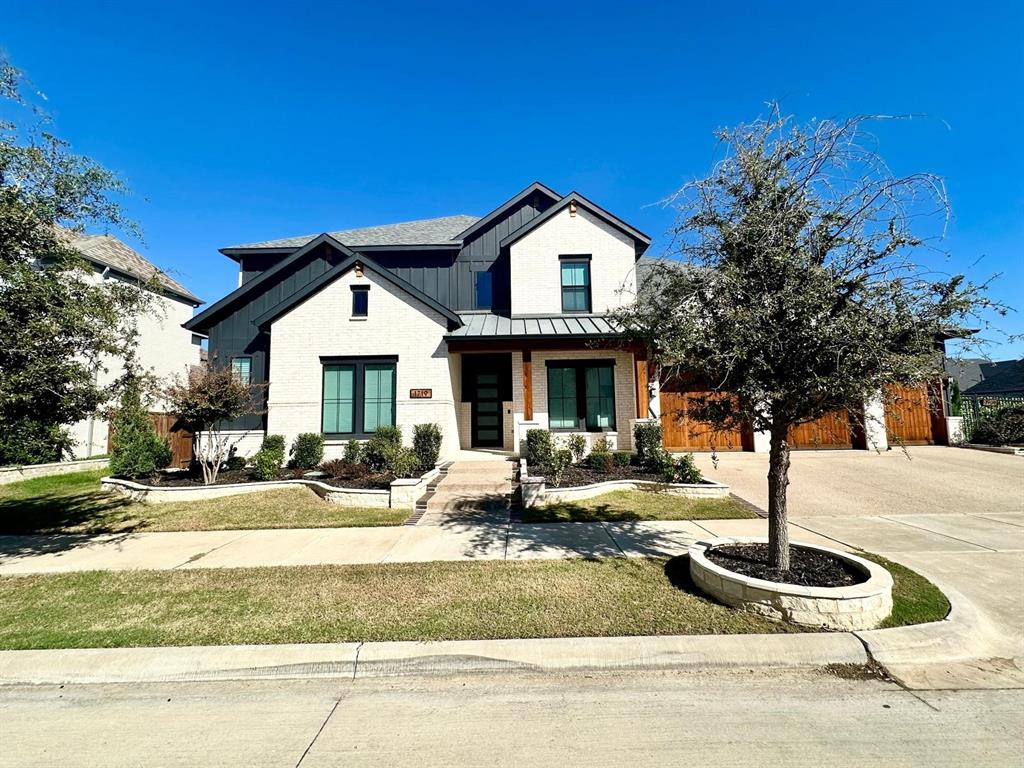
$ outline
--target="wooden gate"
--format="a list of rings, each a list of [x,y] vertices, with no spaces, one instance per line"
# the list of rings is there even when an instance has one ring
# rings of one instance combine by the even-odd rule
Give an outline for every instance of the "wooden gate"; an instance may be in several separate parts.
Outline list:
[[[917,445],[935,444],[942,441],[937,438],[943,431],[935,422],[943,422],[940,403],[929,397],[929,385],[921,385],[914,387],[894,387],[890,389],[891,399],[887,400],[885,410],[886,429],[889,441],[894,444]]]
[[[193,456],[193,433],[183,428],[175,429],[177,420],[173,414],[156,412],[149,412],[150,419],[159,437],[167,439],[172,451],[172,458],[170,466],[174,468],[188,468]],[[108,433],[107,453],[111,452],[113,448],[114,434],[114,425],[112,417]]]
[[[703,391],[667,391],[663,389],[660,394],[661,418],[664,446],[669,451],[739,451],[744,449],[744,431],[740,429],[720,431],[705,422],[701,422],[690,418],[689,413],[691,402],[700,397],[712,397],[714,393]]]
[[[790,429],[788,439],[791,448],[800,450],[835,449],[850,449],[854,447],[854,432],[851,428],[851,421],[850,414],[845,410],[828,413],[814,421],[798,425]]]

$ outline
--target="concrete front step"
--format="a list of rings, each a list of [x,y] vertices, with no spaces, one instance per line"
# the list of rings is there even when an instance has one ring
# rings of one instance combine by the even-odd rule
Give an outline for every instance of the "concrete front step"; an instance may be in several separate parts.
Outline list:
[[[446,479],[437,485],[435,493],[464,494],[468,495],[475,494],[481,495],[496,494],[507,494],[511,492],[511,483],[507,480],[472,480]]]
[[[510,500],[507,493],[443,493],[439,492],[428,500],[426,506],[428,512],[445,511],[489,511],[507,509]]]
[[[472,462],[455,463],[449,467],[447,474],[457,476],[488,477],[511,477],[514,470],[513,464],[507,462],[503,462],[494,464],[490,463]]]

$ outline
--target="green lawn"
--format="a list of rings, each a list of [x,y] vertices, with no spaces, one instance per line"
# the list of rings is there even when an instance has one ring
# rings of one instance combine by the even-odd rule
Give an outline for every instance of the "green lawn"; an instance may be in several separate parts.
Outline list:
[[[944,594],[932,583],[914,571],[880,556],[859,551],[857,554],[881,565],[890,571],[894,579],[893,600],[893,612],[879,627],[885,628],[937,621],[943,619],[950,611],[950,603]]]
[[[100,470],[27,480],[0,487],[0,534],[98,533],[102,532],[334,527],[400,525],[409,517],[410,510],[344,507],[326,502],[309,489],[298,487],[196,502],[149,504],[136,503],[100,489],[99,480],[110,470]]]
[[[686,559],[612,559],[597,560],[437,562],[424,563],[173,571],[97,571],[49,575],[0,577],[0,649],[274,643],[687,634],[785,633],[800,631],[795,627],[726,608],[697,594],[688,577]],[[936,620],[946,614],[935,587],[897,566],[893,624]]]
[[[549,504],[545,506],[523,509],[522,518],[525,523],[635,521],[644,520],[687,520],[739,518],[755,518],[755,514],[732,498],[718,499],[693,499],[648,491],[630,490],[619,490],[579,502]]]

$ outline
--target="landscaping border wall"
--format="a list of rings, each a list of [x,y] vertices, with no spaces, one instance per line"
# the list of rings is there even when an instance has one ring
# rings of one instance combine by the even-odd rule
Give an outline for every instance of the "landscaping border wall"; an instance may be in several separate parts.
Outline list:
[[[298,485],[308,487],[329,503],[352,507],[413,509],[417,500],[426,493],[428,484],[440,473],[436,467],[418,478],[403,478],[394,480],[389,489],[361,489],[337,487],[316,480],[300,479],[203,486],[151,486],[128,480],[110,477],[102,478],[101,484],[104,489],[120,494],[138,502],[155,503],[205,500],[291,487]]]
[[[0,486],[28,479],[102,469],[109,465],[109,458],[88,459],[73,461],[51,463],[0,468]]]
[[[867,576],[864,582],[846,587],[811,587],[773,582],[746,576],[724,568],[710,561],[704,554],[709,550],[730,545],[768,542],[766,537],[719,537],[694,543],[689,548],[690,574],[696,587],[725,605],[803,626],[847,631],[874,629],[892,612],[892,575],[882,566],[849,553],[826,547],[791,541],[792,546],[826,553],[849,564]]]

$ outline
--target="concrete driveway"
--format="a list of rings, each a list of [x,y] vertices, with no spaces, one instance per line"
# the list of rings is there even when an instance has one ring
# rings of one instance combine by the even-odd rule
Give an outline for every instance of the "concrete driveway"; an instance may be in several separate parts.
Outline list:
[[[789,512],[792,518],[861,515],[865,516],[958,513],[995,515],[1024,512],[1024,458],[967,449],[933,446],[908,447],[906,452],[896,449],[880,454],[873,451],[795,451],[792,455],[789,494]],[[728,484],[736,494],[763,509],[767,508],[767,454],[720,453],[718,469],[713,467],[709,454],[695,454],[697,462],[706,477]]]

